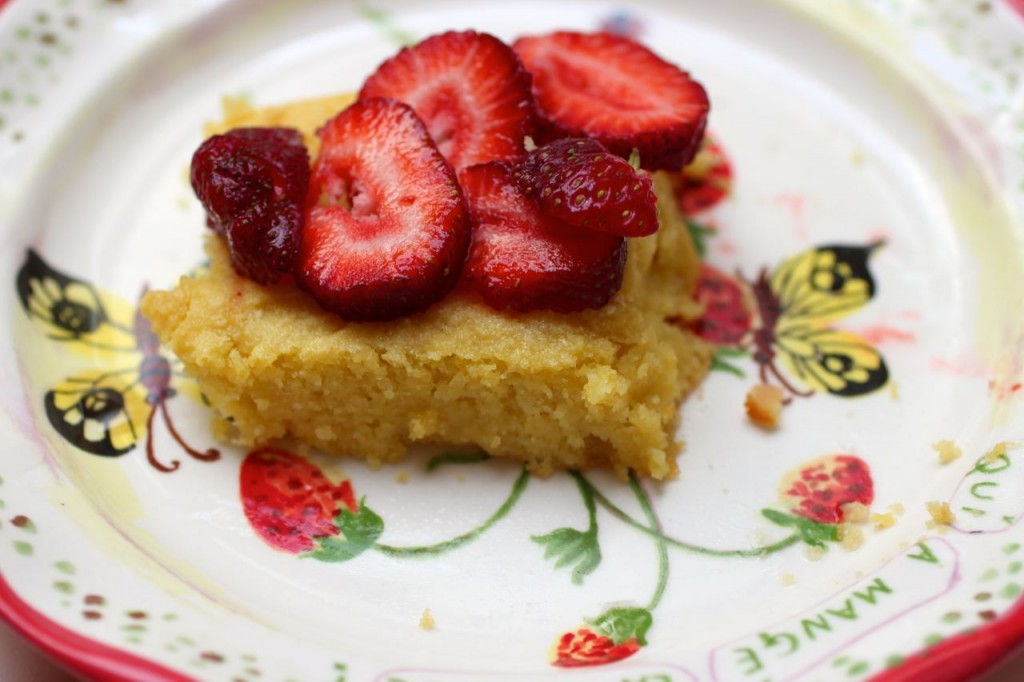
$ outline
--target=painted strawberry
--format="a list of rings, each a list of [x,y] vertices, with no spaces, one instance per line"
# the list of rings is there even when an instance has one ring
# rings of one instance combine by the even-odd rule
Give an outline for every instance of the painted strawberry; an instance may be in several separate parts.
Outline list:
[[[607,664],[622,660],[634,654],[647,644],[646,634],[653,622],[652,614],[647,609],[635,607],[613,607],[576,630],[564,633],[556,643],[553,665],[560,667],[582,667]]]
[[[539,134],[543,141],[564,137],[593,137],[618,156],[628,158],[635,148],[639,152],[640,164],[644,169],[678,171],[694,157],[703,136],[710,103],[704,88],[676,66],[664,60],[633,39],[609,33],[579,33],[566,31],[520,38],[512,45],[533,77],[533,91],[542,127]]]
[[[344,508],[355,513],[357,506],[350,481],[346,479],[339,484],[332,483],[317,466],[305,459],[286,451],[268,448],[251,452],[243,461],[240,472],[240,493],[246,518],[259,535],[270,545],[291,553],[300,553],[314,550],[317,539],[338,534],[339,530],[334,521],[336,515]]]
[[[752,317],[741,283],[736,279],[706,263],[702,263],[699,276],[696,295],[697,301],[704,305],[704,312],[694,328],[697,334],[706,340],[721,346],[740,346],[752,324]]]
[[[386,61],[366,80],[359,98],[384,97],[405,102],[415,110],[444,156],[455,169],[495,160],[512,161],[524,155],[524,138],[532,133],[534,109],[530,78],[515,52],[506,44],[490,34],[465,31],[434,35],[413,46],[402,49],[397,55]]]
[[[636,169],[627,161],[610,153],[599,141],[587,138],[563,138],[534,150],[515,167],[513,174],[517,186],[537,203],[545,214],[570,224],[625,237],[645,236],[655,233],[659,226],[655,195],[651,176]]]
[[[793,528],[802,541],[810,545],[824,548],[827,542],[839,540],[838,525],[844,521],[843,505],[855,502],[869,506],[874,498],[872,477],[867,463],[853,455],[826,455],[804,463],[787,473],[780,484],[780,498],[789,511],[788,513],[772,509],[763,509],[762,514],[770,521],[780,526]]]
[[[441,299],[457,282],[471,237],[468,214],[453,171],[430,139],[421,121],[410,107],[394,100],[375,98],[358,101],[325,124],[320,130],[321,150],[313,168],[296,274],[297,281],[323,309],[354,321],[389,320],[419,312]]]
[[[479,293],[487,305],[500,310],[511,309],[523,312],[542,309],[565,313],[600,307],[606,304],[620,288],[623,279],[627,245],[624,238],[567,224],[542,213],[539,207],[517,187],[512,178],[512,166],[501,161],[466,168],[460,174],[460,180],[470,211],[473,233],[472,245],[464,267],[464,276],[469,285]]]
[[[842,505],[856,501],[869,507],[874,498],[873,483],[868,463],[853,455],[825,455],[800,465],[785,475],[780,486],[781,500],[795,514],[819,523],[837,524],[843,521]]]
[[[628,658],[640,650],[641,646],[635,638],[631,638],[619,644],[615,643],[611,638],[597,633],[587,626],[574,631],[566,632],[558,641],[553,665],[560,667],[583,667],[610,664]]]
[[[703,139],[700,150],[691,164],[687,165],[679,175],[676,187],[676,197],[682,212],[689,217],[708,210],[727,198],[731,188],[733,175],[731,163],[717,139],[708,134]]]

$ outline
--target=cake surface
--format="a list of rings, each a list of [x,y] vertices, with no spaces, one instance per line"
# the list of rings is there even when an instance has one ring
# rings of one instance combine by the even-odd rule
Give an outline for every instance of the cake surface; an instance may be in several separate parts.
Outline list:
[[[307,294],[288,283],[262,287],[235,274],[222,240],[210,234],[206,246],[211,266],[195,276],[182,278],[173,290],[149,292],[141,305],[159,337],[183,362],[219,415],[223,438],[248,446],[277,442],[295,442],[325,451],[365,459],[373,465],[400,460],[410,445],[418,442],[478,446],[493,456],[522,460],[535,473],[546,474],[556,469],[601,467],[660,479],[675,475],[679,405],[709,369],[713,349],[685,328],[700,311],[692,296],[700,264],[666,176],[655,174],[661,229],[653,236],[630,239],[623,287],[606,307],[571,314],[498,312],[484,305],[473,291],[461,286],[425,312],[389,322],[353,323],[321,310]],[[349,100],[336,97],[255,111],[237,102],[228,107],[227,120],[207,133],[239,126],[282,125],[299,128],[315,157],[315,129]]]

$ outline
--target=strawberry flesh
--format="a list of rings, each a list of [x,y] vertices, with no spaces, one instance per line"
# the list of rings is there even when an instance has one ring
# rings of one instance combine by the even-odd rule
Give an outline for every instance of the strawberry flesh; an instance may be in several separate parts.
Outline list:
[[[524,137],[530,134],[534,112],[530,78],[516,54],[509,46],[489,34],[467,31],[444,33],[430,37],[416,45],[402,49],[397,55],[383,63],[366,81],[359,95],[360,99],[386,97],[408,103],[421,118],[441,151],[455,169],[493,160],[514,160],[524,154]]]
[[[393,100],[374,98],[357,102],[328,122],[320,131],[321,150],[313,169],[296,280],[324,309],[352,321],[390,320],[422,311],[444,296],[456,284],[471,236],[467,213],[454,173],[428,135],[424,125],[409,106]]]
[[[468,167],[459,174],[473,224],[473,239],[465,267],[465,278],[490,307],[500,310],[509,308],[522,312],[543,309],[566,313],[601,307],[611,299],[621,286],[627,250],[625,238],[570,225],[545,214],[514,182],[512,167],[502,161]]]
[[[587,138],[563,138],[535,150],[515,167],[514,178],[519,188],[538,203],[544,213],[570,224],[626,237],[647,236],[657,231],[659,224],[653,184],[649,175],[636,170],[625,160],[608,152],[599,141]]]
[[[641,44],[627,37],[606,33],[557,32],[552,34],[519,38],[512,46],[533,78],[533,93],[547,136],[594,137],[614,154],[628,158],[634,148],[639,151],[641,166],[648,170],[678,170],[694,157],[703,135],[710,103],[704,88],[676,66],[662,59]]]
[[[240,128],[206,139],[193,155],[191,166],[191,184],[207,213],[207,224],[226,239],[234,269],[240,274],[261,284],[273,284],[282,275],[291,273],[297,253],[310,172],[308,153],[297,130],[286,128]]]

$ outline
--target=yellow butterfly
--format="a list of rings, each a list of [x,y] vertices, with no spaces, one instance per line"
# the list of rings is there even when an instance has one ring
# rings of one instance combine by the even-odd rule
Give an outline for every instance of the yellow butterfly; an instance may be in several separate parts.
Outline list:
[[[709,266],[702,271],[699,295],[705,302],[708,311],[696,330],[704,337],[721,345],[718,366],[735,372],[739,370],[720,359],[751,350],[763,383],[777,382],[792,395],[808,396],[818,391],[845,397],[865,395],[884,387],[890,377],[887,365],[878,351],[856,334],[831,328],[833,323],[861,308],[874,297],[876,285],[868,266],[869,257],[882,245],[878,242],[866,246],[828,245],[809,249],[785,260],[771,272],[764,267],[754,281],[735,280]]]
[[[17,294],[26,313],[53,340],[67,345],[68,350],[89,356],[91,367],[64,379],[47,391],[44,398],[45,413],[52,427],[72,445],[91,454],[107,457],[118,457],[131,451],[145,438],[147,461],[159,471],[170,472],[179,468],[181,462],[175,459],[166,464],[157,459],[152,436],[153,419],[159,413],[170,435],[189,456],[202,461],[218,460],[221,454],[215,449],[200,451],[188,445],[175,427],[167,408],[167,401],[177,393],[172,384],[176,378],[169,360],[162,355],[159,342],[147,320],[126,301],[52,268],[31,248],[16,278]]]
[[[760,322],[753,334],[754,358],[759,365],[761,379],[767,383],[772,376],[794,395],[807,395],[818,390],[845,397],[865,395],[881,388],[888,382],[888,368],[879,352],[856,334],[833,329],[829,325],[864,306],[875,295],[875,283],[868,267],[868,258],[882,243],[874,243],[867,246],[831,245],[814,248],[787,259],[768,275],[765,268],[751,285],[756,299]],[[796,389],[786,375],[810,389],[803,392]],[[781,372],[777,363],[780,358],[787,372]]]

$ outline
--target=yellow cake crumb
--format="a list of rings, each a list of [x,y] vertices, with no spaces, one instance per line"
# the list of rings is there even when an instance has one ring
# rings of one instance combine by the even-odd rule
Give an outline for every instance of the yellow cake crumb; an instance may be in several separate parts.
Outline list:
[[[425,608],[419,620],[419,627],[426,631],[434,630],[436,626],[436,622],[429,608]]]
[[[845,503],[840,506],[841,517],[846,523],[855,524],[860,524],[868,521],[870,512],[870,508],[861,502],[854,501]]]
[[[1019,448],[1022,443],[1010,441],[1005,441],[998,443],[983,456],[987,463],[994,463],[1009,450]]]
[[[780,575],[779,581],[782,586],[790,586],[798,582],[795,576],[789,573]]]
[[[825,555],[826,551],[824,548],[815,546],[808,546],[805,551],[805,556],[809,561],[816,562],[821,560]]]
[[[872,513],[870,519],[875,528],[880,530],[892,527],[896,522],[896,516],[892,513]]]
[[[954,442],[950,440],[941,440],[931,445],[932,449],[938,454],[939,458],[940,464],[945,465],[957,459],[962,456],[962,449]]]
[[[861,527],[852,523],[845,522],[838,524],[837,531],[837,538],[844,549],[848,551],[852,551],[859,548],[863,544],[864,538],[864,533]]]
[[[897,515],[902,515],[905,511],[905,507],[902,503],[896,502],[898,503],[893,503],[888,506],[888,509],[892,512]]]
[[[746,394],[745,407],[747,415],[751,422],[765,429],[773,429],[777,427],[783,405],[784,395],[783,391],[778,387],[766,384],[759,384],[752,387]]]
[[[955,520],[955,516],[947,502],[934,501],[930,501],[926,503],[927,510],[931,518],[926,524],[929,528],[944,527],[952,525]]]
[[[394,479],[396,483],[403,484],[407,484],[410,479],[410,475],[408,471],[404,469],[399,469],[395,474]]]

